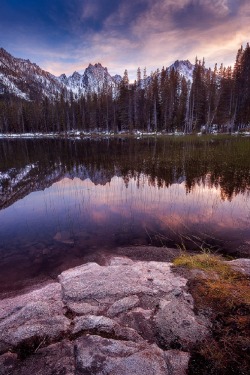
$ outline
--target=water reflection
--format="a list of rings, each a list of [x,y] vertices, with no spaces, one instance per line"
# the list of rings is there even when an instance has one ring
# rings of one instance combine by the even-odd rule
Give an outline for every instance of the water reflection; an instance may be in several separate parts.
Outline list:
[[[1,263],[0,282],[4,290],[28,277],[43,277],[44,273],[54,275],[63,269],[80,263],[100,248],[109,249],[124,245],[155,244],[172,246],[182,242],[190,248],[197,244],[235,252],[240,249],[246,253],[249,249],[250,234],[249,223],[250,204],[249,199],[250,177],[249,167],[250,143],[248,139],[236,139],[230,138],[214,140],[213,139],[150,139],[142,140],[124,139],[84,141],[60,140],[13,140],[0,142],[1,155],[0,174],[1,187],[0,204],[0,243]]]

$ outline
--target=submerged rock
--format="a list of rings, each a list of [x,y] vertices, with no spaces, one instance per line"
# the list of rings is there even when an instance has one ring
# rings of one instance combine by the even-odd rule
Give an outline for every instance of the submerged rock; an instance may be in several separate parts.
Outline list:
[[[62,232],[57,232],[54,237],[53,239],[64,244],[72,245],[74,244],[74,240],[71,236],[70,232],[66,231],[60,231]]]

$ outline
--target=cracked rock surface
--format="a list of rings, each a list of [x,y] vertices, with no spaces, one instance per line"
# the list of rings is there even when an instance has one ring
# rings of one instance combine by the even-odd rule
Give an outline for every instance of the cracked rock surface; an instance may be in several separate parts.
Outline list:
[[[162,375],[179,375],[186,374],[189,358],[189,351],[197,342],[208,336],[210,323],[202,316],[197,316],[193,310],[193,299],[186,289],[187,280],[171,271],[171,263],[152,261],[136,261],[121,256],[108,259],[105,265],[101,266],[96,263],[90,263],[65,271],[58,277],[58,281],[28,293],[0,301],[0,374],[30,374],[34,372],[40,375],[76,375],[80,374],[119,375]]]

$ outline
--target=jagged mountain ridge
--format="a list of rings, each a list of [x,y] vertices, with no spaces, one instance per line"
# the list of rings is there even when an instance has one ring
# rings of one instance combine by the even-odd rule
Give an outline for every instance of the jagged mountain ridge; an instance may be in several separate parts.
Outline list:
[[[168,71],[172,71],[170,70],[173,69],[176,71],[178,71],[181,76],[185,77],[186,80],[192,82],[193,78],[194,65],[188,60],[176,60],[171,66],[167,68]]]
[[[78,99],[82,95],[90,93],[97,93],[104,88],[111,90],[114,96],[122,79],[120,75],[111,76],[107,68],[98,63],[89,65],[82,74],[76,71],[68,77],[64,74],[57,77],[52,74],[41,69],[38,65],[27,60],[14,57],[1,47],[0,50],[0,94],[11,94],[17,97],[27,100],[34,100],[46,97],[52,101],[61,94],[68,98]],[[194,66],[188,60],[184,61],[177,61],[166,69],[170,71],[173,68],[188,80],[192,81],[192,77]],[[149,76],[144,87],[150,80]]]
[[[109,73],[106,67],[104,67],[99,63],[93,65],[91,64],[87,67],[82,75],[75,71],[72,75],[68,77],[64,74],[60,75],[58,78],[61,83],[66,86],[68,91],[72,91],[76,98],[84,94],[93,92],[97,93],[105,87],[115,90],[122,78],[118,75],[112,77]]]
[[[108,70],[99,63],[94,65],[90,64],[82,75],[75,71],[69,78],[64,74],[57,77],[52,74],[41,69],[38,65],[27,60],[14,57],[1,47],[0,50],[0,94],[11,94],[26,100],[33,100],[46,97],[52,100],[61,94],[69,98],[72,93],[74,99],[78,99],[82,95],[93,92],[97,93],[104,87],[110,88],[115,92],[122,78],[118,75],[113,77],[109,74]]]

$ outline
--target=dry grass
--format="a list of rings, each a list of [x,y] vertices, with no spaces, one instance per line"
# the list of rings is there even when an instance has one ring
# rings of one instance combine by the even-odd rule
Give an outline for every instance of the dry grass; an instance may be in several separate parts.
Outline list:
[[[203,271],[208,275],[205,284],[207,298],[215,300],[215,302],[222,302],[232,308],[235,303],[237,305],[242,304],[250,304],[250,291],[248,278],[240,273],[233,270],[229,265],[224,262],[222,257],[204,252],[204,253],[195,255],[183,254],[177,258],[173,262],[175,266],[183,266],[192,269],[199,269]]]
[[[208,252],[203,252],[200,254],[192,255],[185,253],[184,253],[179,257],[174,260],[174,265],[179,266],[184,266],[190,268],[196,268],[201,269],[205,271],[211,271],[227,273],[232,272],[232,269],[226,264],[222,262],[222,258],[219,256],[211,254]]]
[[[201,312],[210,312],[210,316],[213,323],[212,334],[212,339],[208,342],[202,342],[194,351],[190,363],[189,374],[244,375],[249,373],[250,363],[250,287],[249,278],[233,270],[229,265],[224,262],[222,257],[207,253],[195,255],[190,255],[185,253],[174,260],[174,265],[178,267],[185,267],[189,269],[197,269],[202,270],[205,274],[204,278],[197,277],[188,284],[194,299],[196,309]]]

